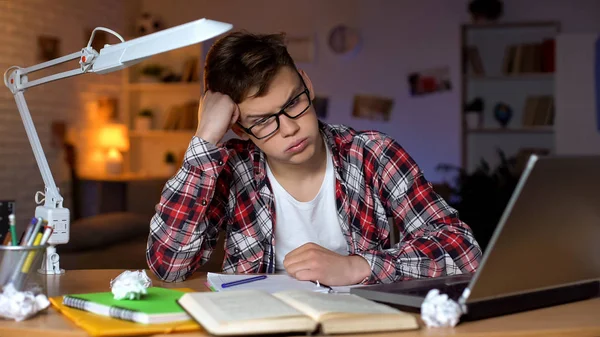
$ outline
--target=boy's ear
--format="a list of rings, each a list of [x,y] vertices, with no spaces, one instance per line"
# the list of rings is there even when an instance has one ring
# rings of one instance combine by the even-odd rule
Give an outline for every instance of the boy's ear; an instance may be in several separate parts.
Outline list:
[[[311,101],[314,100],[315,96],[312,83],[310,79],[307,74],[303,70],[299,69],[298,70],[305,84],[309,91]]]
[[[249,139],[249,135],[243,130],[240,127],[237,123],[234,123],[231,127],[232,130],[239,138],[243,140],[247,140]]]

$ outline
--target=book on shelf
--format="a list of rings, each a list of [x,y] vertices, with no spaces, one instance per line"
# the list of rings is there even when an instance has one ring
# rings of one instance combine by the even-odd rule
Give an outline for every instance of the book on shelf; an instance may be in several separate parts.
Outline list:
[[[214,335],[269,334],[292,333],[317,333],[330,334],[411,330],[419,327],[416,317],[391,307],[365,299],[353,294],[330,294],[299,290],[270,293],[258,290],[240,290],[224,292],[196,292],[183,295],[178,302],[188,313],[192,317],[210,333]]]
[[[167,115],[164,121],[163,126],[163,130],[195,130],[197,126],[198,122],[198,111],[199,103],[196,101],[190,101],[184,104],[173,105],[167,112]]]
[[[197,57],[191,57],[186,60],[183,65],[181,82],[198,82],[199,80],[199,61]]]
[[[549,95],[531,95],[526,98],[526,100],[522,116],[522,125],[525,127],[550,126],[554,124],[554,117],[555,113],[554,100],[553,96]]]
[[[478,75],[485,75],[485,71],[482,59],[478,49],[476,46],[468,46],[466,49],[466,64],[470,66],[473,74]],[[466,71],[466,66],[465,69]]]
[[[550,73],[554,72],[555,54],[555,43],[554,39],[545,39],[541,42],[534,42],[508,45],[505,49],[502,72],[506,75],[540,73]]]

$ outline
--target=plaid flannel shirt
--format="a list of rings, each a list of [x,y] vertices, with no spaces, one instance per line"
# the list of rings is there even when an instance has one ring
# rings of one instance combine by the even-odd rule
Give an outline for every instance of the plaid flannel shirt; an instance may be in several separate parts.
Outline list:
[[[319,123],[321,134],[332,150],[336,180],[335,192],[338,215],[349,253],[361,256],[370,264],[372,272],[363,283],[387,283],[411,278],[434,277],[475,271],[483,254],[469,227],[458,218],[457,212],[435,193],[415,162],[399,144],[384,134],[374,131],[357,132],[349,127]],[[167,281],[182,281],[207,261],[215,248],[220,230],[227,230],[223,268],[224,273],[273,273],[275,269],[275,236],[276,224],[274,198],[266,173],[266,156],[252,142],[233,139],[217,146],[194,136],[186,152],[182,167],[166,184],[151,222],[146,255],[149,267],[160,278]],[[395,224],[401,240],[395,246],[390,245],[390,226]],[[387,219],[393,218],[392,225]]]

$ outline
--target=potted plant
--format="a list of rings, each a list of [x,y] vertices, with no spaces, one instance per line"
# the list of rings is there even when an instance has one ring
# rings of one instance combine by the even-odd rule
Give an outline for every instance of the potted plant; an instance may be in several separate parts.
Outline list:
[[[160,82],[164,72],[166,68],[158,64],[148,64],[150,65],[143,66],[140,71],[140,82],[149,82],[153,83],[156,82]]]
[[[469,130],[481,128],[483,123],[483,118],[484,102],[482,98],[478,97],[469,103],[465,105],[464,110],[466,127]]]
[[[471,173],[462,168],[447,164],[438,164],[437,171],[457,173],[455,182],[451,187],[451,196],[447,202],[458,211],[461,219],[470,226],[482,249],[485,249],[515,189],[521,174],[516,156],[507,158],[502,150],[497,150],[500,157],[500,163],[495,169],[491,169],[489,163],[482,159],[478,167]]]
[[[153,112],[149,109],[144,109],[140,111],[136,117],[135,122],[135,130],[140,131],[147,131],[151,129],[152,127]]]
[[[504,12],[504,6],[503,1],[499,0],[473,0],[468,3],[468,10],[470,14],[473,23],[487,23],[496,22],[500,18],[501,18]]]
[[[165,154],[164,161],[166,165],[167,165],[169,174],[172,175],[176,172],[177,168],[176,163],[176,157],[174,153],[170,151],[169,151]]]

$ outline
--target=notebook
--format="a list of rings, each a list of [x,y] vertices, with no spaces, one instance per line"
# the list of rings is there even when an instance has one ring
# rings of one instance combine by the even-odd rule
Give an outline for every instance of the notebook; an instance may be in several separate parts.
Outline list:
[[[225,288],[222,287],[223,284],[242,280],[255,277],[257,275],[238,275],[234,274],[210,273],[207,273],[207,285],[213,292],[240,290],[260,290],[272,293],[290,290],[304,290],[318,292],[325,292],[348,293],[353,286],[335,286],[331,287],[324,285],[314,283],[309,281],[300,281],[286,274],[267,274],[265,279],[261,280]]]
[[[185,311],[175,302],[185,293],[178,290],[155,287],[151,287],[147,289],[147,294],[140,300],[116,300],[111,292],[105,292],[82,294],[69,295],[63,296],[63,305],[77,309],[88,311],[97,314],[144,324],[169,323],[179,321],[188,320],[189,318]]]
[[[187,319],[163,323],[143,324],[102,315],[70,307],[63,304],[63,296],[57,296],[49,299],[54,308],[87,332],[90,336],[123,336],[146,335],[162,333],[195,331],[202,330],[200,326],[186,314]],[[179,307],[180,312],[184,311],[176,304],[175,299],[180,297],[186,292],[191,292],[195,290],[187,289],[164,289],[168,291],[154,290],[148,291],[154,294],[161,294],[167,296],[158,296],[161,300],[153,300],[151,305],[146,304],[141,306],[152,306],[157,308],[162,312],[163,304],[169,307],[173,305]],[[87,297],[91,295],[94,299],[96,294],[103,294],[101,293],[95,293],[91,294],[79,294],[70,296],[82,296]],[[118,301],[121,306],[125,302],[142,302],[140,301]],[[131,309],[139,309],[134,306],[126,305]],[[151,311],[147,311],[152,315]],[[167,298],[170,298],[167,303]],[[143,307],[142,310],[146,311]]]
[[[225,335],[287,333],[317,333],[330,334],[389,331],[418,329],[418,325],[416,317],[385,305],[370,301],[354,295],[318,293],[304,290],[298,290],[270,293],[259,290],[238,290],[221,292],[196,292],[183,295],[178,302],[190,315],[210,333],[214,335]]]

